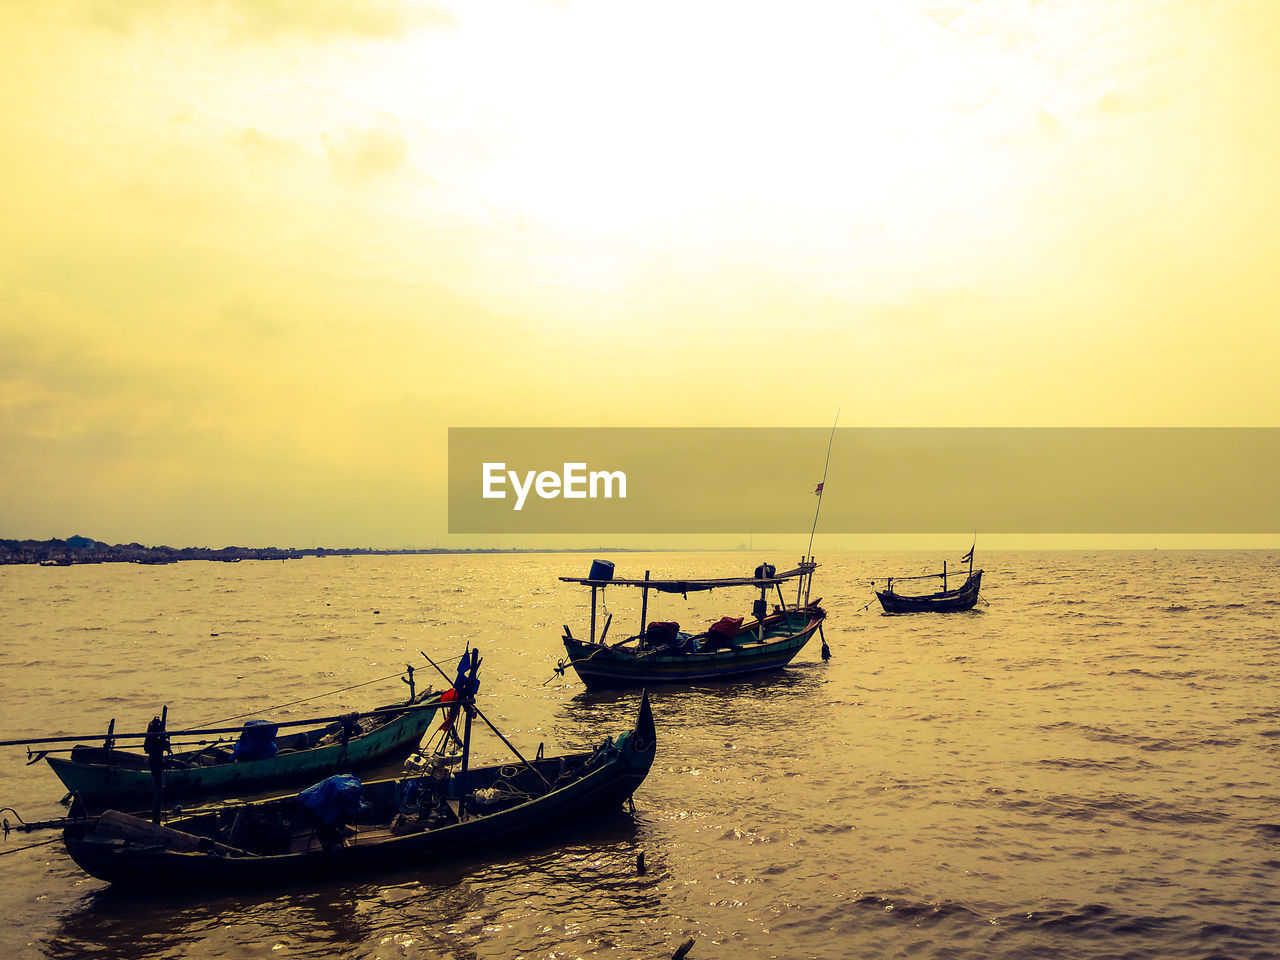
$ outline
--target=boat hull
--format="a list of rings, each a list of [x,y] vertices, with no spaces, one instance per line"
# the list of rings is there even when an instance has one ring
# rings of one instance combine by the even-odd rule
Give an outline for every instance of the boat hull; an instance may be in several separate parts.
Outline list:
[[[940,612],[964,611],[974,608],[979,596],[982,571],[978,570],[968,577],[962,586],[954,590],[919,596],[910,596],[898,594],[891,591],[875,591],[885,613]]]
[[[442,866],[456,862],[462,856],[497,849],[546,834],[550,830],[574,825],[587,815],[619,808],[645,780],[655,755],[654,727],[646,696],[635,728],[598,748],[596,754],[580,754],[562,760],[585,763],[588,771],[565,784],[510,808],[417,833],[362,840],[359,825],[355,835],[339,847],[278,855],[248,855],[205,839],[206,849],[177,850],[120,835],[93,824],[68,826],[62,839],[71,858],[87,873],[117,885],[155,889],[194,887],[237,888],[311,881],[325,877],[347,877],[382,869]],[[513,778],[510,764],[469,771],[467,782],[471,785]],[[214,815],[206,814],[169,822],[187,841],[199,839],[197,823]],[[534,761],[534,765],[550,780],[563,762],[560,757]],[[409,778],[365,784],[369,791],[399,791]],[[137,818],[121,817],[143,831],[148,826]],[[291,797],[256,805],[288,803]]]
[[[826,613],[816,606],[780,616],[791,619],[791,631],[784,636],[742,643],[739,647],[711,652],[669,653],[638,651],[634,648],[610,647],[582,642],[567,636],[563,638],[570,663],[587,688],[639,686],[657,683],[683,683],[732,679],[787,666],[819,629]],[[767,618],[766,627],[773,618]]]
[[[437,710],[428,703],[439,694],[422,694],[416,701],[421,708],[406,712],[349,741],[279,753],[270,758],[203,765],[176,766],[169,760],[163,774],[163,794],[165,801],[196,796],[238,795],[316,780],[331,773],[353,771],[398,755],[406,756],[413,751],[436,717]],[[47,762],[71,794],[93,809],[101,809],[105,804],[151,804],[154,788],[153,778],[142,756],[105,751],[94,748],[77,748],[83,755],[100,756],[102,762],[46,757]]]

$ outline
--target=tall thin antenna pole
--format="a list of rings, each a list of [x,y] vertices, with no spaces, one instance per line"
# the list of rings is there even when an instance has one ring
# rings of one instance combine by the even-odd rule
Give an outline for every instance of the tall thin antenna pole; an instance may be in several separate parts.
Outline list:
[[[824,469],[823,477],[817,491],[818,499],[808,550],[806,557],[812,559],[812,546],[818,520],[829,464],[834,435],[840,411],[838,407],[829,442]]]

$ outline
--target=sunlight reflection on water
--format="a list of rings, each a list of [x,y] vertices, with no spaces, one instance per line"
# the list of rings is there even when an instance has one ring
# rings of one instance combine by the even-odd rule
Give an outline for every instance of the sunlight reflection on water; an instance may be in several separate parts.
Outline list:
[[[822,664],[812,643],[787,670],[751,681],[654,690],[660,755],[636,798],[636,809],[477,860],[263,895],[148,897],[120,894],[82,876],[56,844],[5,856],[3,943],[17,955],[230,958],[265,955],[377,957],[666,956],[688,935],[698,956],[1005,956],[1266,957],[1277,938],[1280,722],[1270,691],[1280,637],[1274,624],[1276,557],[1264,552],[987,554],[983,606],[966,615],[885,617],[868,608],[867,577],[931,564],[923,555],[843,555],[827,559],[814,586],[832,615],[825,630],[835,658]],[[173,726],[191,725],[388,676],[389,680],[272,712],[279,720],[366,707],[404,696],[395,673],[427,652],[450,663],[471,643],[483,653],[481,707],[523,749],[578,750],[630,725],[636,692],[585,692],[573,676],[555,677],[561,623],[581,624],[585,596],[556,577],[581,574],[591,557],[578,554],[335,558],[275,563],[0,567],[0,685],[8,733],[78,734],[141,724],[167,702]],[[4,758],[4,802],[29,817],[57,816],[60,786],[43,765],[23,766],[20,749]],[[620,554],[619,569],[665,575],[724,575],[770,558],[733,554]],[[665,597],[649,614],[691,624],[745,611],[750,597],[722,592],[694,598]],[[639,598],[611,590],[606,599],[616,626],[639,620]],[[506,759],[497,741],[480,741],[478,761]],[[30,842],[14,833],[5,849]]]

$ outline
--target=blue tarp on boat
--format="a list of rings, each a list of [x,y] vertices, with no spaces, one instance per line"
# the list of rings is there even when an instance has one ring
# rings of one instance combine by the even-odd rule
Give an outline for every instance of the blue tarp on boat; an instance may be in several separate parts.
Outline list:
[[[337,827],[352,821],[360,810],[363,803],[363,785],[358,778],[349,773],[330,777],[302,791],[298,797],[299,801],[322,822],[332,827]]]
[[[279,751],[275,739],[279,725],[265,720],[249,720],[244,725],[241,733],[232,753],[232,761],[244,761],[266,759],[274,756]]]

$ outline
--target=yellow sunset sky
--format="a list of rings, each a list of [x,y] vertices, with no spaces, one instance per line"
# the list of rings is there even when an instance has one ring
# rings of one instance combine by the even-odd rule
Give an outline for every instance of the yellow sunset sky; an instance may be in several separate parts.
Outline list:
[[[446,532],[446,428],[492,426],[829,426],[838,408],[843,426],[1280,426],[1280,4],[1239,0],[905,0],[827,3],[418,2],[390,0],[54,0],[0,6],[0,537],[68,537],[178,545],[465,546]]]

